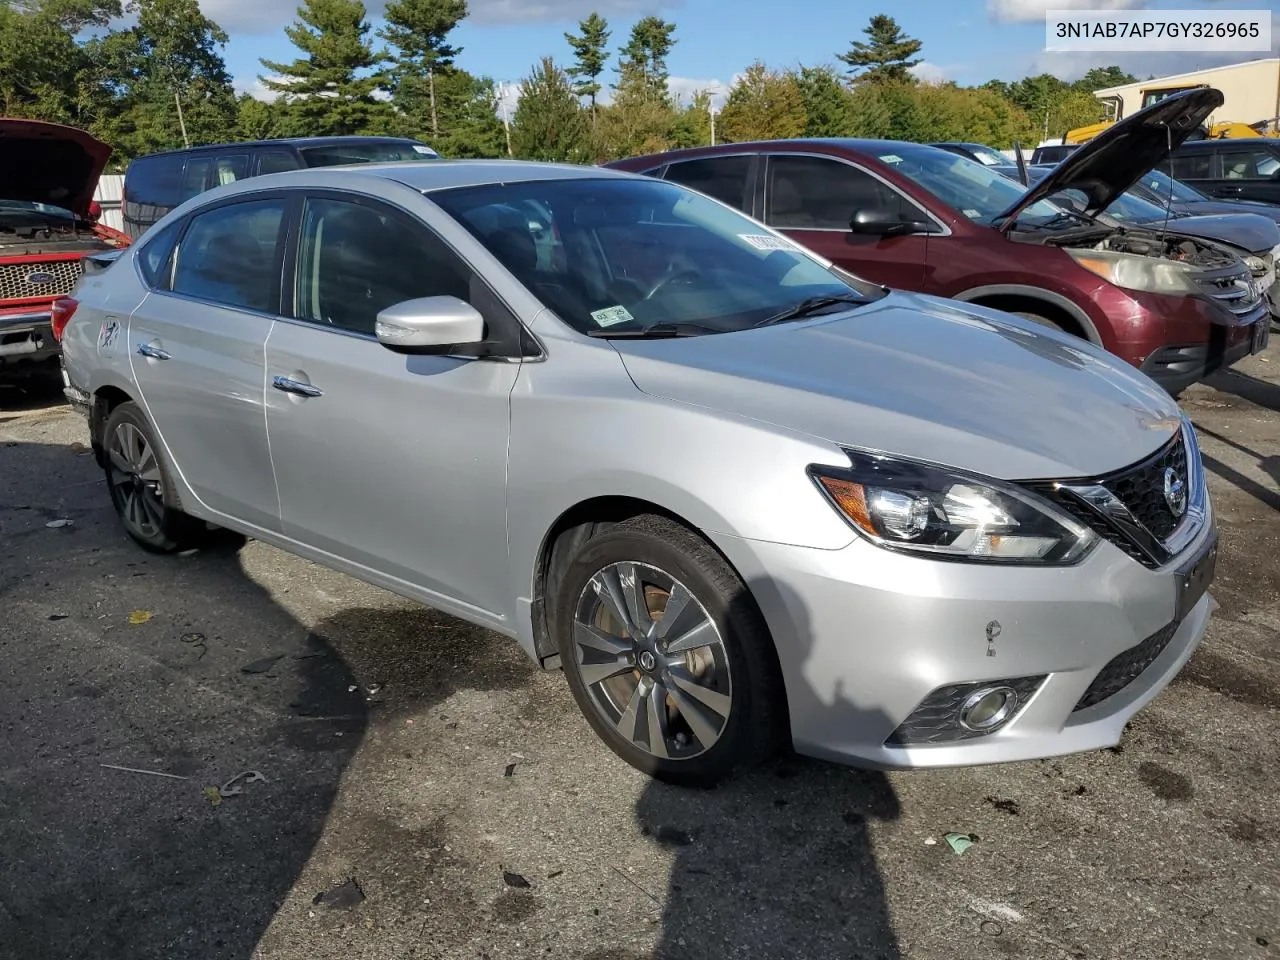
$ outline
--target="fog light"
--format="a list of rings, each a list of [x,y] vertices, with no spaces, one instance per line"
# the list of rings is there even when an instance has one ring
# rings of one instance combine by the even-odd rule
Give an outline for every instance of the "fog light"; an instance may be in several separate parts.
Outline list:
[[[1016,711],[1018,704],[1018,695],[1013,689],[1007,686],[981,688],[966,698],[961,707],[959,717],[961,725],[970,730],[977,732],[989,733],[997,729],[1009,720]]]

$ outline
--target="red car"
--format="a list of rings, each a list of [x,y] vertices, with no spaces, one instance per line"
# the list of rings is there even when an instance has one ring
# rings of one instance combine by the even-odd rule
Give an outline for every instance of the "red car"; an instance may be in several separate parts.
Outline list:
[[[671,180],[701,191],[750,214],[839,267],[886,286],[962,300],[1014,313],[1090,340],[1145,371],[1174,395],[1212,371],[1266,348],[1270,317],[1263,293],[1245,263],[1228,247],[1168,230],[1123,225],[1105,215],[1106,208],[1158,164],[1223,101],[1218,90],[1201,89],[1165,99],[1119,123],[1078,150],[1029,191],[976,161],[930,146],[892,141],[813,139],[731,144],[626,159],[609,166]],[[1069,209],[1046,200],[1066,190],[1082,192],[1089,201],[1084,210]]]
[[[98,209],[92,198],[112,148],[81,130],[46,122],[0,118],[0,376],[10,373],[15,366],[56,360],[59,350],[51,329],[54,300],[71,292],[81,278],[84,257],[129,245],[128,236],[97,221]]]

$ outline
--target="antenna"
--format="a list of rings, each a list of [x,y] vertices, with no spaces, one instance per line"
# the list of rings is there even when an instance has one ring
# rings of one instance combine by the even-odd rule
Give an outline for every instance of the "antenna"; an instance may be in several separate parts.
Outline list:
[[[1168,224],[1172,214],[1172,209],[1174,185],[1170,173],[1169,194],[1166,201],[1165,218],[1162,227],[1162,240],[1167,234]],[[1167,122],[1164,125],[1166,129],[1167,145],[1167,151],[1166,156],[1170,156],[1173,150],[1172,143],[1172,135],[1171,128]]]

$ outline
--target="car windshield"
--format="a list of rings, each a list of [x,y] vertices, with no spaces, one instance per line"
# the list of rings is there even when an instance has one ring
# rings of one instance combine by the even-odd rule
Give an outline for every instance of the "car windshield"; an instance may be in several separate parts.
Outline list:
[[[595,336],[635,336],[647,329],[677,335],[735,332],[801,308],[796,318],[827,310],[849,309],[848,299],[863,303],[883,295],[882,289],[828,268],[785,239],[712,199],[670,183],[643,178],[572,178],[469,187],[432,192],[430,198],[465,227],[537,297],[577,331]]]
[[[1127,192],[1116,198],[1102,213],[1106,216],[1118,221],[1128,223],[1149,223],[1165,219],[1165,209],[1148,201],[1132,192]],[[1070,209],[1083,210],[1089,203],[1084,192],[1072,188],[1053,195],[1051,200]]]
[[[1142,177],[1141,183],[1144,187],[1161,198],[1168,199],[1172,193],[1172,199],[1177,202],[1198,202],[1208,200],[1208,197],[1183,182],[1176,180],[1157,170],[1152,170]]]
[[[16,222],[28,222],[34,218],[43,221],[77,221],[77,216],[70,211],[54,205],[22,200],[0,199],[0,221],[9,224]]]
[[[309,167],[318,167],[349,164],[432,160],[440,158],[436,151],[424,144],[406,141],[402,142],[373,142],[341,143],[299,148],[304,162]]]
[[[895,144],[875,153],[878,159],[931,192],[939,199],[973,221],[990,225],[1022,196],[1024,190],[1021,185],[983,164],[936,148],[905,144]],[[1059,219],[1063,212],[1051,203],[1040,201],[1023,211],[1018,218],[1019,224],[1033,226]]]
[[[1007,165],[1010,160],[994,149],[979,145],[970,145],[968,148],[974,159],[983,164],[989,166],[996,166]]]

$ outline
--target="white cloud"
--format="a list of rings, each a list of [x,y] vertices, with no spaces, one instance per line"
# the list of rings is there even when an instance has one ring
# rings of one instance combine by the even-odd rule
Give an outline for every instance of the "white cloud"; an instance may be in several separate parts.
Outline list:
[[[712,105],[717,111],[722,109],[732,86],[738,79],[739,73],[728,83],[715,79],[701,79],[682,77],[668,77],[668,88],[672,97],[679,103],[688,103],[699,91],[705,91],[710,94]]]
[[[1147,6],[1147,0],[987,0],[987,8],[990,15],[998,20],[1006,22],[1043,22],[1047,12],[1058,10],[1090,10],[1095,11],[1137,9]]]
[[[497,85],[498,98],[497,103],[497,112],[500,117],[504,116],[504,111],[508,120],[513,118],[522,90],[521,83],[504,82]]]
[[[927,61],[923,61],[910,69],[911,74],[920,82],[928,84],[937,84],[943,82],[946,78],[946,71],[944,67]]]
[[[272,102],[280,95],[277,91],[269,89],[265,84],[262,77],[254,76],[245,78],[236,78],[233,83],[233,89],[237,95],[247,93],[255,99],[265,102]],[[279,80],[284,78],[273,75],[268,79]]]

